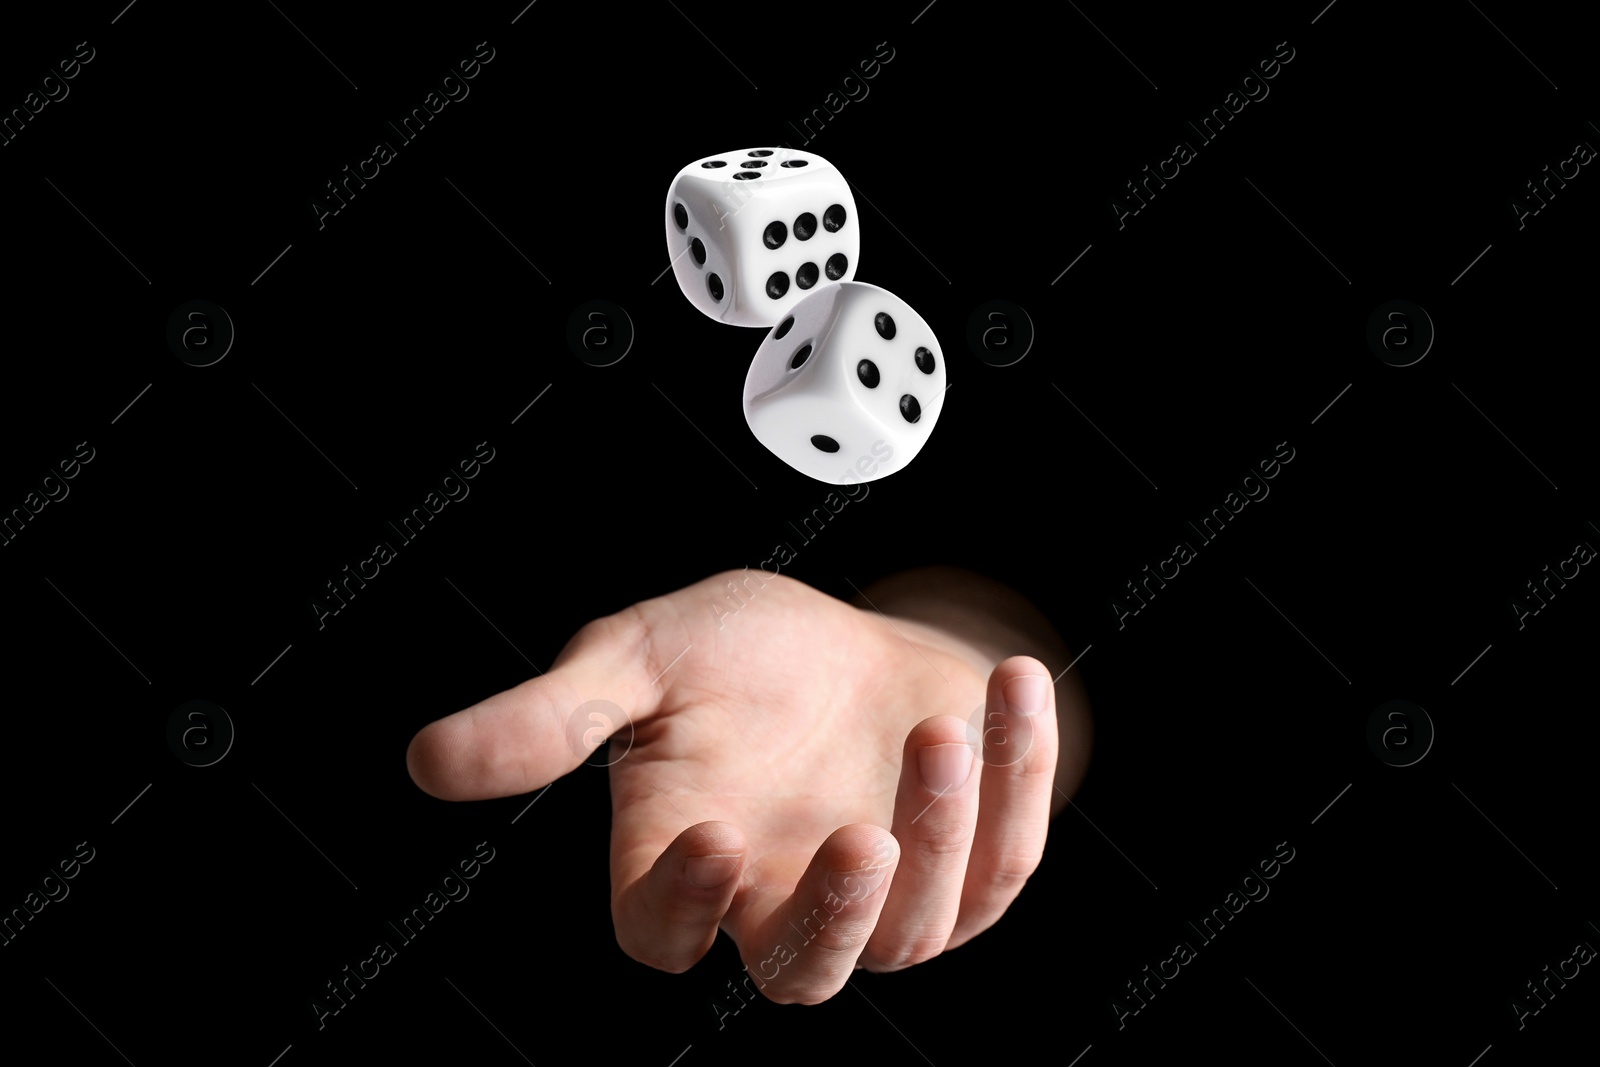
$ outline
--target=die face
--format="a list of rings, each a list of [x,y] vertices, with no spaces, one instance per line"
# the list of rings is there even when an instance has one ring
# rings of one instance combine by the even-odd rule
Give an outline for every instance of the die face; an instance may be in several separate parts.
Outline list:
[[[792,307],[821,285],[853,279],[860,250],[859,221],[849,186],[837,169],[820,156],[790,149],[744,149],[696,161],[680,171],[669,190],[666,206],[666,236],[676,279],[688,300],[709,317],[734,325],[771,326],[787,315]]]
[[[769,449],[801,473],[831,484],[871,481],[905,467],[924,447],[942,408],[946,384],[943,355],[931,328],[908,304],[883,289],[860,282],[830,285],[797,304],[761,345],[748,372],[743,404],[752,433]]]
[[[907,303],[886,290],[862,283],[850,284],[829,345],[843,354],[838,367],[847,387],[876,424],[893,429],[897,464],[909,463],[926,442],[942,408],[946,387],[944,356],[930,325]]]

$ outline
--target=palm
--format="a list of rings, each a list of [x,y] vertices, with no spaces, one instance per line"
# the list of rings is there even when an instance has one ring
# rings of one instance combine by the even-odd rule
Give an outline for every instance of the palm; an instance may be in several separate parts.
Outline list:
[[[722,590],[693,586],[666,599],[671,608],[657,616],[650,646],[670,658],[681,625],[683,656],[661,675],[661,703],[654,715],[635,723],[631,746],[619,755],[626,730],[612,744],[613,856],[625,862],[630,853],[658,857],[686,826],[714,819],[740,827],[751,845],[742,883],[724,925],[737,940],[789,896],[825,837],[851,822],[891,826],[906,734],[931,714],[968,718],[983,705],[986,676],[939,648],[913,643],[916,627],[848,606],[799,583],[750,580],[738,614],[717,616],[711,598],[726,612],[739,603]]]

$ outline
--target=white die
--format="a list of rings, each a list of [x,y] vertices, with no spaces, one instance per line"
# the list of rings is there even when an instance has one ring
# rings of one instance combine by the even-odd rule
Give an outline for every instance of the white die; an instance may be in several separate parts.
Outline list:
[[[905,467],[924,446],[940,413],[946,388],[944,356],[932,329],[906,302],[878,286],[853,281],[829,285],[807,296],[769,333],[753,359],[746,380],[743,400],[747,423],[758,440],[786,463],[812,478],[832,484],[873,481]]]
[[[696,161],[682,169],[671,184],[666,204],[666,240],[677,280],[686,298],[709,317],[733,325],[770,327],[785,317],[791,308],[819,285],[853,279],[860,248],[859,221],[848,183],[834,165],[816,154],[782,148],[741,149]]]

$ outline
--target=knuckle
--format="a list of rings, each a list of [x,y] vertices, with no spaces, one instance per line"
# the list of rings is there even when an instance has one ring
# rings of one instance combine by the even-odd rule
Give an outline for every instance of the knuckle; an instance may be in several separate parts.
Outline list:
[[[594,619],[579,628],[569,643],[571,647],[581,648],[591,645],[603,645],[620,640],[632,645],[642,640],[647,629],[635,604],[615,614]]]
[[[930,860],[935,867],[944,867],[962,861],[968,852],[973,838],[973,828],[965,819],[945,818],[934,821],[924,818],[924,825],[917,827],[917,837],[913,851]]]
[[[815,935],[814,943],[817,949],[824,953],[843,955],[855,953],[867,939],[871,930],[858,923],[833,921],[821,928]]]
[[[862,956],[869,970],[886,973],[905,969],[928,961],[942,954],[948,942],[948,935],[902,935],[881,945],[876,943]]]
[[[1036,739],[1031,750],[1024,759],[1020,760],[1014,771],[1019,781],[1027,785],[1035,783],[1054,783],[1058,752],[1058,746],[1053,743],[1045,743]]]
[[[1037,852],[1011,852],[1002,855],[988,872],[988,881],[993,888],[1015,895],[1019,892],[1038,867],[1041,857]]]

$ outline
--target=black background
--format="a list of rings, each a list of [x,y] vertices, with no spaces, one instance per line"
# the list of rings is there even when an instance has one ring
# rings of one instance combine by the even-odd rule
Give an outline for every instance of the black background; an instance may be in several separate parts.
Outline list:
[[[1225,10],[911,3],[876,8],[678,4],[311,8],[112,1],[5,26],[0,104],[8,112],[84,39],[95,57],[0,153],[6,320],[0,505],[8,514],[82,440],[95,457],[0,553],[5,616],[4,911],[85,840],[96,858],[0,952],[10,1042],[75,1062],[333,1063],[390,1051],[407,1061],[704,1063],[825,1057],[945,1064],[981,1051],[1095,1065],[1190,1053],[1289,1063],[1542,1062],[1590,1032],[1599,981],[1586,968],[1519,1029],[1511,1001],[1582,939],[1600,945],[1592,870],[1593,610],[1587,567],[1520,629],[1511,599],[1584,540],[1597,544],[1590,385],[1595,193],[1587,166],[1519,229],[1512,199],[1596,131],[1590,44],[1564,12],[1462,3],[1412,13],[1358,0]],[[720,1023],[709,1005],[740,966],[726,938],[687,975],[655,974],[620,953],[609,926],[605,773],[585,767],[540,796],[450,806],[411,785],[403,751],[419,726],[526,679],[585,621],[730,567],[756,566],[826,494],[751,438],[738,399],[760,332],[712,323],[663,278],[662,195],[682,164],[715,151],[785,142],[827,156],[854,184],[864,232],[858,277],[897,292],[938,331],[952,383],[935,435],[915,463],[840,512],[785,572],[836,595],[907,565],[956,562],[1010,581],[1042,604],[1075,652],[1097,716],[1095,760],[1075,804],[1056,819],[1042,867],[1002,923],[966,947],[900,975],[865,974],[820,1008],[754,1004]],[[471,890],[320,1030],[310,1002],[481,840],[496,851]],[[312,600],[482,440],[496,456],[460,500],[320,630]],[[1270,889],[1121,1029],[1112,1003],[1281,841],[1295,850]],[[1295,451],[1270,488],[1122,627],[1111,601],[1282,441]],[[495,55],[455,102],[321,228],[310,203],[483,40]],[[1140,213],[1119,221],[1111,203],[1283,41],[1294,58]],[[192,698],[225,707],[238,735],[223,762],[186,767],[166,744],[167,717]],[[625,307],[638,335],[621,363],[586,366],[565,343],[568,315],[591,298]],[[1425,307],[1438,335],[1426,359],[1395,368],[1366,344],[1368,315],[1395,298]],[[964,343],[970,315],[991,298],[1025,307],[1038,334],[1020,363],[992,367]],[[1391,698],[1425,707],[1437,737],[1420,763],[1391,768],[1366,743],[1368,716]],[[166,344],[168,316],[194,298],[225,307],[237,333],[226,359],[194,368]],[[883,43],[894,57],[806,144],[793,129]]]

